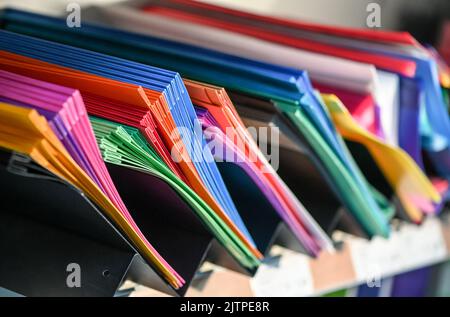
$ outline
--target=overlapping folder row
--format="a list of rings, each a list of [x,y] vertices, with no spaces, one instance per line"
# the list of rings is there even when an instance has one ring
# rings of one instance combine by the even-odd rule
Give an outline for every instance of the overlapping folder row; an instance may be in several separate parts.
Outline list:
[[[336,228],[368,237],[378,236],[389,237],[391,218],[398,217],[420,224],[427,215],[439,213],[449,196],[450,159],[449,80],[448,68],[435,51],[423,47],[406,33],[334,28],[251,14],[188,0],[150,1],[140,7],[119,5],[85,10],[82,28],[70,28],[63,19],[14,10],[4,10],[0,16],[0,146],[3,151],[28,158],[29,165],[15,168],[51,174],[81,191],[158,275],[174,289],[181,289],[185,283],[184,269],[168,260],[189,250],[178,250],[177,241],[168,243],[172,252],[159,251],[171,231],[158,228],[163,236],[154,237],[146,225],[153,220],[171,223],[185,211],[196,218],[232,259],[248,272],[254,273],[266,254],[276,234],[276,225],[266,226],[270,221],[283,222],[304,252],[312,256],[335,249],[331,234]],[[169,197],[168,188],[185,206],[172,213],[137,193],[146,186],[154,194]],[[139,175],[155,177],[160,183],[146,184]]]

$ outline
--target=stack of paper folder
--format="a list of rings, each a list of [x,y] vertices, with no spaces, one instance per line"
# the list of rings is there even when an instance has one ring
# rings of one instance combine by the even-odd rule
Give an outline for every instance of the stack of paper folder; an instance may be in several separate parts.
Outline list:
[[[15,267],[14,273],[24,275],[15,288],[28,296],[40,290],[25,283],[34,266],[39,268],[43,294],[52,294],[60,289],[56,276],[45,281],[51,267],[64,264],[72,256],[83,260],[90,283],[81,294],[112,295],[127,277],[169,293],[184,295],[204,258],[250,275],[255,273],[274,242],[285,243],[286,233],[302,252],[314,257],[336,248],[332,233],[338,230],[369,238],[376,236],[389,238],[393,216],[421,225],[426,216],[439,213],[450,198],[450,169],[449,68],[434,49],[424,47],[406,33],[330,27],[253,14],[190,0],[152,0],[136,5],[117,5],[85,9],[81,28],[68,27],[65,19],[10,9],[0,11],[0,177],[2,185],[12,184],[0,196],[5,201],[0,236],[8,242],[4,247]],[[14,248],[24,237],[13,233],[17,225],[41,237],[21,248]],[[0,286],[15,289],[6,265],[0,264]],[[62,247],[66,242],[77,247],[72,249]],[[99,253],[99,261],[92,261],[94,253]],[[34,254],[46,254],[41,260]],[[111,270],[113,277],[105,281]]]
[[[175,43],[129,33],[86,25],[78,30],[69,30],[64,32],[64,37],[58,28],[67,29],[62,20],[41,17],[25,14],[27,16],[19,17],[23,13],[7,11],[3,16],[3,24],[6,29],[47,38],[84,47],[133,59],[162,67],[176,68],[182,75],[216,84],[261,98],[267,98],[274,101],[275,105],[292,123],[297,131],[306,137],[316,155],[320,156],[319,162],[324,165],[323,172],[340,186],[333,187],[341,201],[362,226],[364,232],[370,236],[376,234],[387,236],[389,231],[388,221],[392,214],[392,209],[385,197],[377,193],[373,195],[374,190],[366,182],[350,157],[339,136],[337,135],[323,104],[312,89],[306,73],[273,65],[257,62],[202,49],[183,46],[182,44]],[[19,25],[15,27],[13,21],[17,16]],[[118,48],[127,45],[127,51]],[[6,49],[11,49],[11,44],[7,44]],[[39,32],[39,27],[44,28]]]

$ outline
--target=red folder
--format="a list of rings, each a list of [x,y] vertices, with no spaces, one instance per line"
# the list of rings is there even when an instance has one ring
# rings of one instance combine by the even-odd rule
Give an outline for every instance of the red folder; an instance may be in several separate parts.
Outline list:
[[[319,33],[351,38],[377,42],[382,43],[400,44],[414,46],[419,45],[413,36],[407,32],[402,32],[379,30],[375,31],[366,29],[361,29],[333,26],[303,22],[251,13],[202,2],[190,0],[166,0],[158,4],[158,5],[183,9],[199,10],[207,10],[212,13],[220,13],[249,20],[258,21],[270,25],[284,26],[289,28],[309,31]]]
[[[156,6],[147,6],[144,10],[150,12],[191,22],[223,29],[268,41],[313,52],[329,55],[375,65],[378,68],[389,71],[408,77],[414,77],[416,69],[416,64],[410,61],[378,54],[354,50],[334,45],[326,44],[311,40],[301,39],[278,33],[269,29],[254,25],[244,25],[240,23],[227,21],[216,16],[212,17],[207,16],[206,12],[199,14],[184,11],[155,5]]]

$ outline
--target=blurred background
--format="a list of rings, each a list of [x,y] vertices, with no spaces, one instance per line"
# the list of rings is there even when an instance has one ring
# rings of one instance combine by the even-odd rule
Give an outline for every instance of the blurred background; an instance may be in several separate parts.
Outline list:
[[[317,0],[203,0],[203,1],[256,12],[298,19],[326,24],[359,27],[366,27],[367,7],[368,3],[378,3],[381,8],[381,28],[386,29],[402,30],[411,32],[419,41],[431,44],[437,45],[439,41],[443,24],[450,18],[450,1],[445,0]],[[97,5],[106,5],[119,2],[126,2],[130,0],[6,0],[0,0],[0,7],[12,6],[55,15],[61,14],[65,9],[67,3],[74,2],[78,3],[82,6]]]

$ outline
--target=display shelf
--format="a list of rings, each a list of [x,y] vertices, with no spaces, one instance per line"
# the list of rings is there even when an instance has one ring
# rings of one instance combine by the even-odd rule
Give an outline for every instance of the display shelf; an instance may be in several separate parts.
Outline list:
[[[378,286],[377,281],[405,272],[440,263],[450,260],[450,225],[447,217],[433,218],[427,220],[419,226],[399,221],[393,224],[393,233],[389,239],[375,238],[369,241],[340,232],[335,232],[335,239],[342,240],[342,247],[334,253],[322,253],[318,258],[314,259],[297,252],[276,245],[270,250],[270,255],[261,266],[253,278],[237,273],[206,262],[199,271],[209,272],[208,277],[201,280],[194,280],[186,296],[232,296],[236,297],[263,296],[318,296],[344,288],[350,288],[363,284]],[[131,296],[160,296],[156,291],[138,286],[139,291],[134,292]]]

